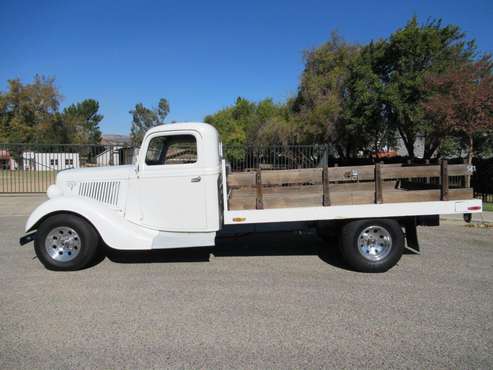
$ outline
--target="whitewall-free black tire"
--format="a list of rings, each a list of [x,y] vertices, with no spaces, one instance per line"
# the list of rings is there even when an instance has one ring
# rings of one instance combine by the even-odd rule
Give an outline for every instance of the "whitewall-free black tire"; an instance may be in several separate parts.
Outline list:
[[[363,272],[383,272],[388,270],[397,264],[401,257],[405,248],[403,232],[398,222],[391,219],[368,219],[366,220],[357,220],[346,223],[341,229],[340,240],[341,253],[344,259],[353,269]]]
[[[72,214],[56,214],[44,220],[38,229],[34,245],[35,251],[38,258],[48,270],[69,271],[84,269],[94,259],[97,253],[99,241],[99,235],[91,224],[82,217]]]

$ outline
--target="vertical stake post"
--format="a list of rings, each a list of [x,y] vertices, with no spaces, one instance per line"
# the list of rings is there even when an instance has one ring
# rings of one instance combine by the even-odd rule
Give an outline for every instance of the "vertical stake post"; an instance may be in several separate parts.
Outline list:
[[[261,176],[261,171],[260,164],[259,164],[256,171],[256,209],[262,209],[264,208],[263,203],[262,181]]]
[[[425,162],[426,165],[429,165],[430,164],[430,160],[428,159],[426,159]],[[430,182],[430,177],[426,177],[426,183],[429,184]]]
[[[326,164],[323,168],[322,173],[323,194],[323,206],[330,206],[330,201],[329,186],[328,171],[328,167]]]
[[[375,203],[379,204],[383,203],[382,187],[381,168],[381,163],[377,162],[375,165],[374,177],[375,185]]]
[[[448,163],[446,159],[442,159],[441,162],[440,180],[441,184],[441,200],[443,201],[448,201],[449,186],[448,167]]]

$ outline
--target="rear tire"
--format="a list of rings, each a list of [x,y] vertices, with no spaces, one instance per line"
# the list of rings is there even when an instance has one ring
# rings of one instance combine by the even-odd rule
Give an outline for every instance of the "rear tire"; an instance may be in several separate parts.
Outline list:
[[[401,227],[397,221],[390,219],[371,219],[369,220],[358,220],[349,222],[342,227],[340,240],[341,248],[341,252],[344,259],[353,269],[363,272],[385,272],[397,264],[401,257],[405,248],[404,243],[404,236]]]
[[[81,217],[71,214],[57,214],[45,220],[38,229],[37,236],[34,245],[35,251],[38,258],[47,269],[59,271],[71,271],[83,269],[94,259],[98,251],[99,235],[91,224]]]

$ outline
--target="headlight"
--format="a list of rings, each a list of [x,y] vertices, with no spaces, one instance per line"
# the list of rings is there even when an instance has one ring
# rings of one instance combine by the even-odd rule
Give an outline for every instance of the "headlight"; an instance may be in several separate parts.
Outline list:
[[[47,190],[47,195],[50,199],[53,198],[61,196],[63,193],[62,191],[57,185],[53,184],[54,185],[50,185]]]

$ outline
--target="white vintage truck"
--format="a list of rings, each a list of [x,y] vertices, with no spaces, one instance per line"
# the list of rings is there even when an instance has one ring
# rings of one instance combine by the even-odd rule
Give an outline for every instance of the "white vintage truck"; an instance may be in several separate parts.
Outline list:
[[[216,234],[229,225],[277,223],[315,227],[322,237],[336,233],[343,258],[353,268],[360,271],[375,272],[386,271],[398,262],[407,243],[410,248],[419,249],[416,231],[416,225],[438,225],[439,214],[468,214],[482,211],[482,201],[473,198],[471,189],[448,187],[448,176],[470,176],[470,169],[464,165],[443,165],[409,167],[377,164],[373,166],[312,168],[295,170],[257,170],[228,174],[218,133],[213,126],[203,123],[178,123],[158,126],[148,131],[144,137],[136,165],[65,170],[58,173],[55,183],[47,189],[48,200],[35,209],[28,219],[21,245],[33,241],[36,254],[46,268],[54,270],[75,270],[87,267],[102,244],[120,250],[141,250],[214,246]],[[441,185],[424,189],[408,189],[402,179],[439,176]]]

